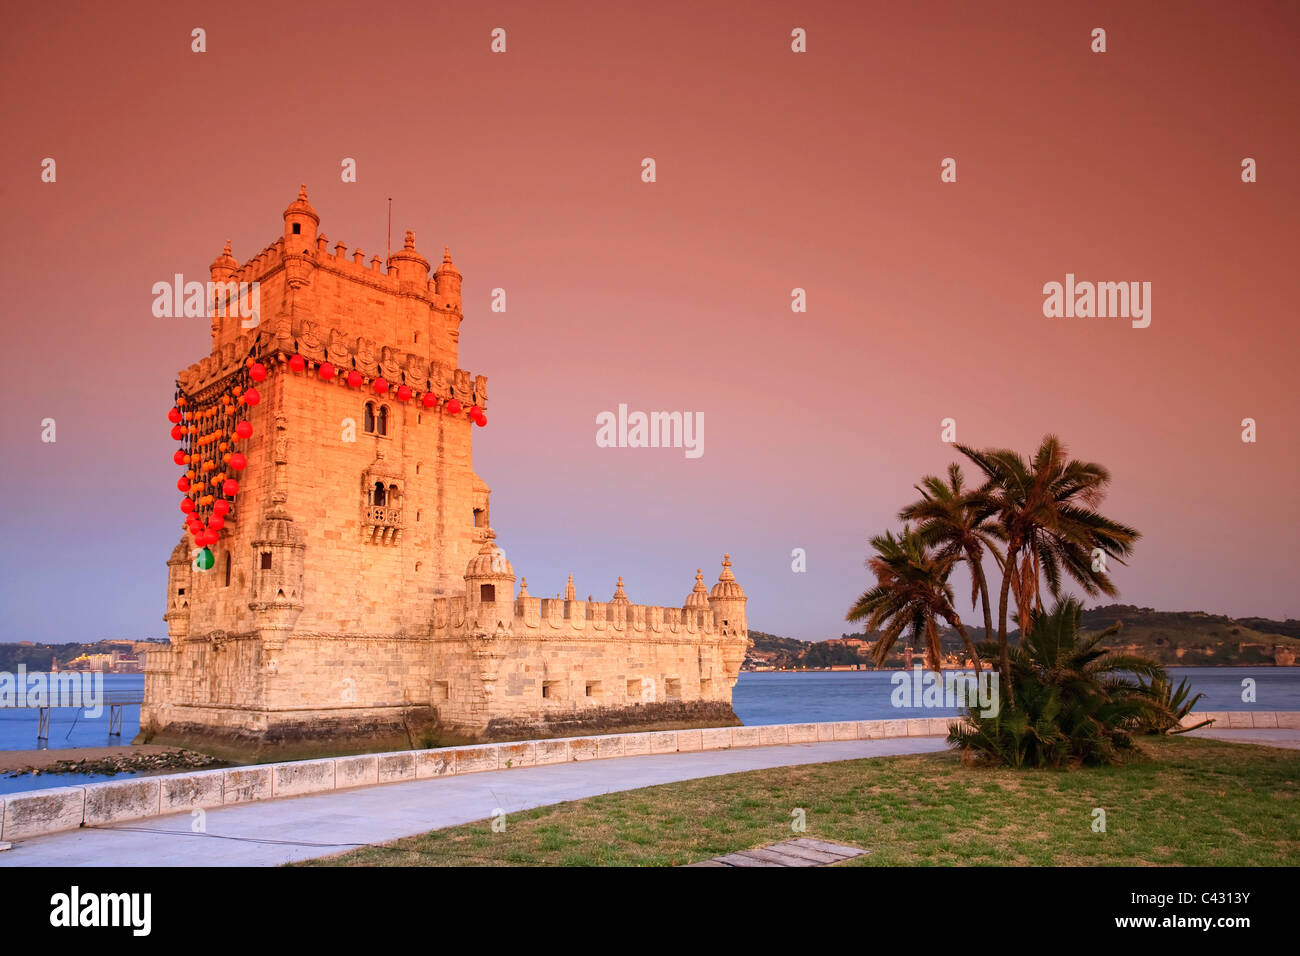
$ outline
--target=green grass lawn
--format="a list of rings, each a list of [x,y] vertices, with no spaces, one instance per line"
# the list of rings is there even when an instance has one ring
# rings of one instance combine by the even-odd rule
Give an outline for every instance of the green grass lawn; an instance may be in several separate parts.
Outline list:
[[[486,820],[302,864],[340,866],[521,865],[679,865],[798,836],[844,842],[872,850],[869,856],[842,865],[1195,865],[1294,866],[1300,863],[1300,751],[1176,737],[1141,739],[1142,755],[1120,766],[1059,771],[1017,771],[963,766],[954,752],[848,761],[741,773],[610,794],[509,815],[505,832],[494,832]],[[793,809],[806,811],[806,832],[792,833]],[[1106,833],[1093,832],[1093,809],[1106,811]]]

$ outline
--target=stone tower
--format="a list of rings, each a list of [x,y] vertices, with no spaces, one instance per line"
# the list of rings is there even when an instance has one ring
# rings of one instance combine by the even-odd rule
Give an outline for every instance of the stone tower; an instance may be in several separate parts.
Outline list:
[[[166,614],[172,645],[147,657],[143,735],[162,742],[225,746],[241,755],[269,748],[342,750],[410,746],[412,722],[431,722],[464,738],[556,732],[597,718],[605,725],[734,722],[729,696],[747,643],[743,594],[726,558],[719,582],[706,598],[701,580],[683,609],[632,606],[621,585],[610,603],[576,601],[571,579],[565,601],[515,595],[515,574],[490,527],[490,489],[472,468],[473,431],[486,425],[487,379],[458,368],[462,277],[446,248],[433,275],[411,231],[386,263],[328,239],[304,186],[284,211],[280,237],[241,265],[226,246],[210,267],[211,354],[178,374],[173,428],[186,531],[169,559]]]

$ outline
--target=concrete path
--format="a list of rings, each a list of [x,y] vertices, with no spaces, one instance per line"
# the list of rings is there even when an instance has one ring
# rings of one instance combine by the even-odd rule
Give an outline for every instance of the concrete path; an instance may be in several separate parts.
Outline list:
[[[684,780],[776,767],[946,750],[943,737],[910,737],[761,747],[603,759],[460,775],[206,810],[206,833],[193,834],[191,814],[171,815],[108,828],[84,828],[18,842],[0,854],[0,866],[240,866],[273,865],[332,854],[370,843],[377,843],[488,818],[499,808],[509,813],[601,794]]]
[[[1300,749],[1300,730],[1290,729],[1277,729],[1217,728],[1213,726],[1189,732],[1183,736],[1205,737],[1230,742],[1255,744],[1290,749]]]

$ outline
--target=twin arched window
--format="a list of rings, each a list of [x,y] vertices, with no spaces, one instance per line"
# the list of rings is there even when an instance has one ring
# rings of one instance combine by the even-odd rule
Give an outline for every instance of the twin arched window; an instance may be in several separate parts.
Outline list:
[[[377,405],[373,402],[366,402],[364,410],[364,431],[369,434],[374,434],[382,436],[386,436],[388,432],[389,409],[387,405]]]
[[[394,508],[398,506],[399,490],[396,484],[385,485],[383,481],[377,479],[370,490],[370,504],[376,507],[385,507]]]

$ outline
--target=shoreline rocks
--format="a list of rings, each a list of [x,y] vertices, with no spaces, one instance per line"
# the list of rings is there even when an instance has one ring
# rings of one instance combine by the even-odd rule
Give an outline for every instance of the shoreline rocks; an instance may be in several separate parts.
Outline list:
[[[127,753],[109,756],[59,760],[42,764],[6,769],[2,774],[8,778],[25,776],[83,774],[110,776],[127,773],[142,774],[210,768],[223,765],[222,761],[209,755],[189,750],[174,750],[157,753]]]

